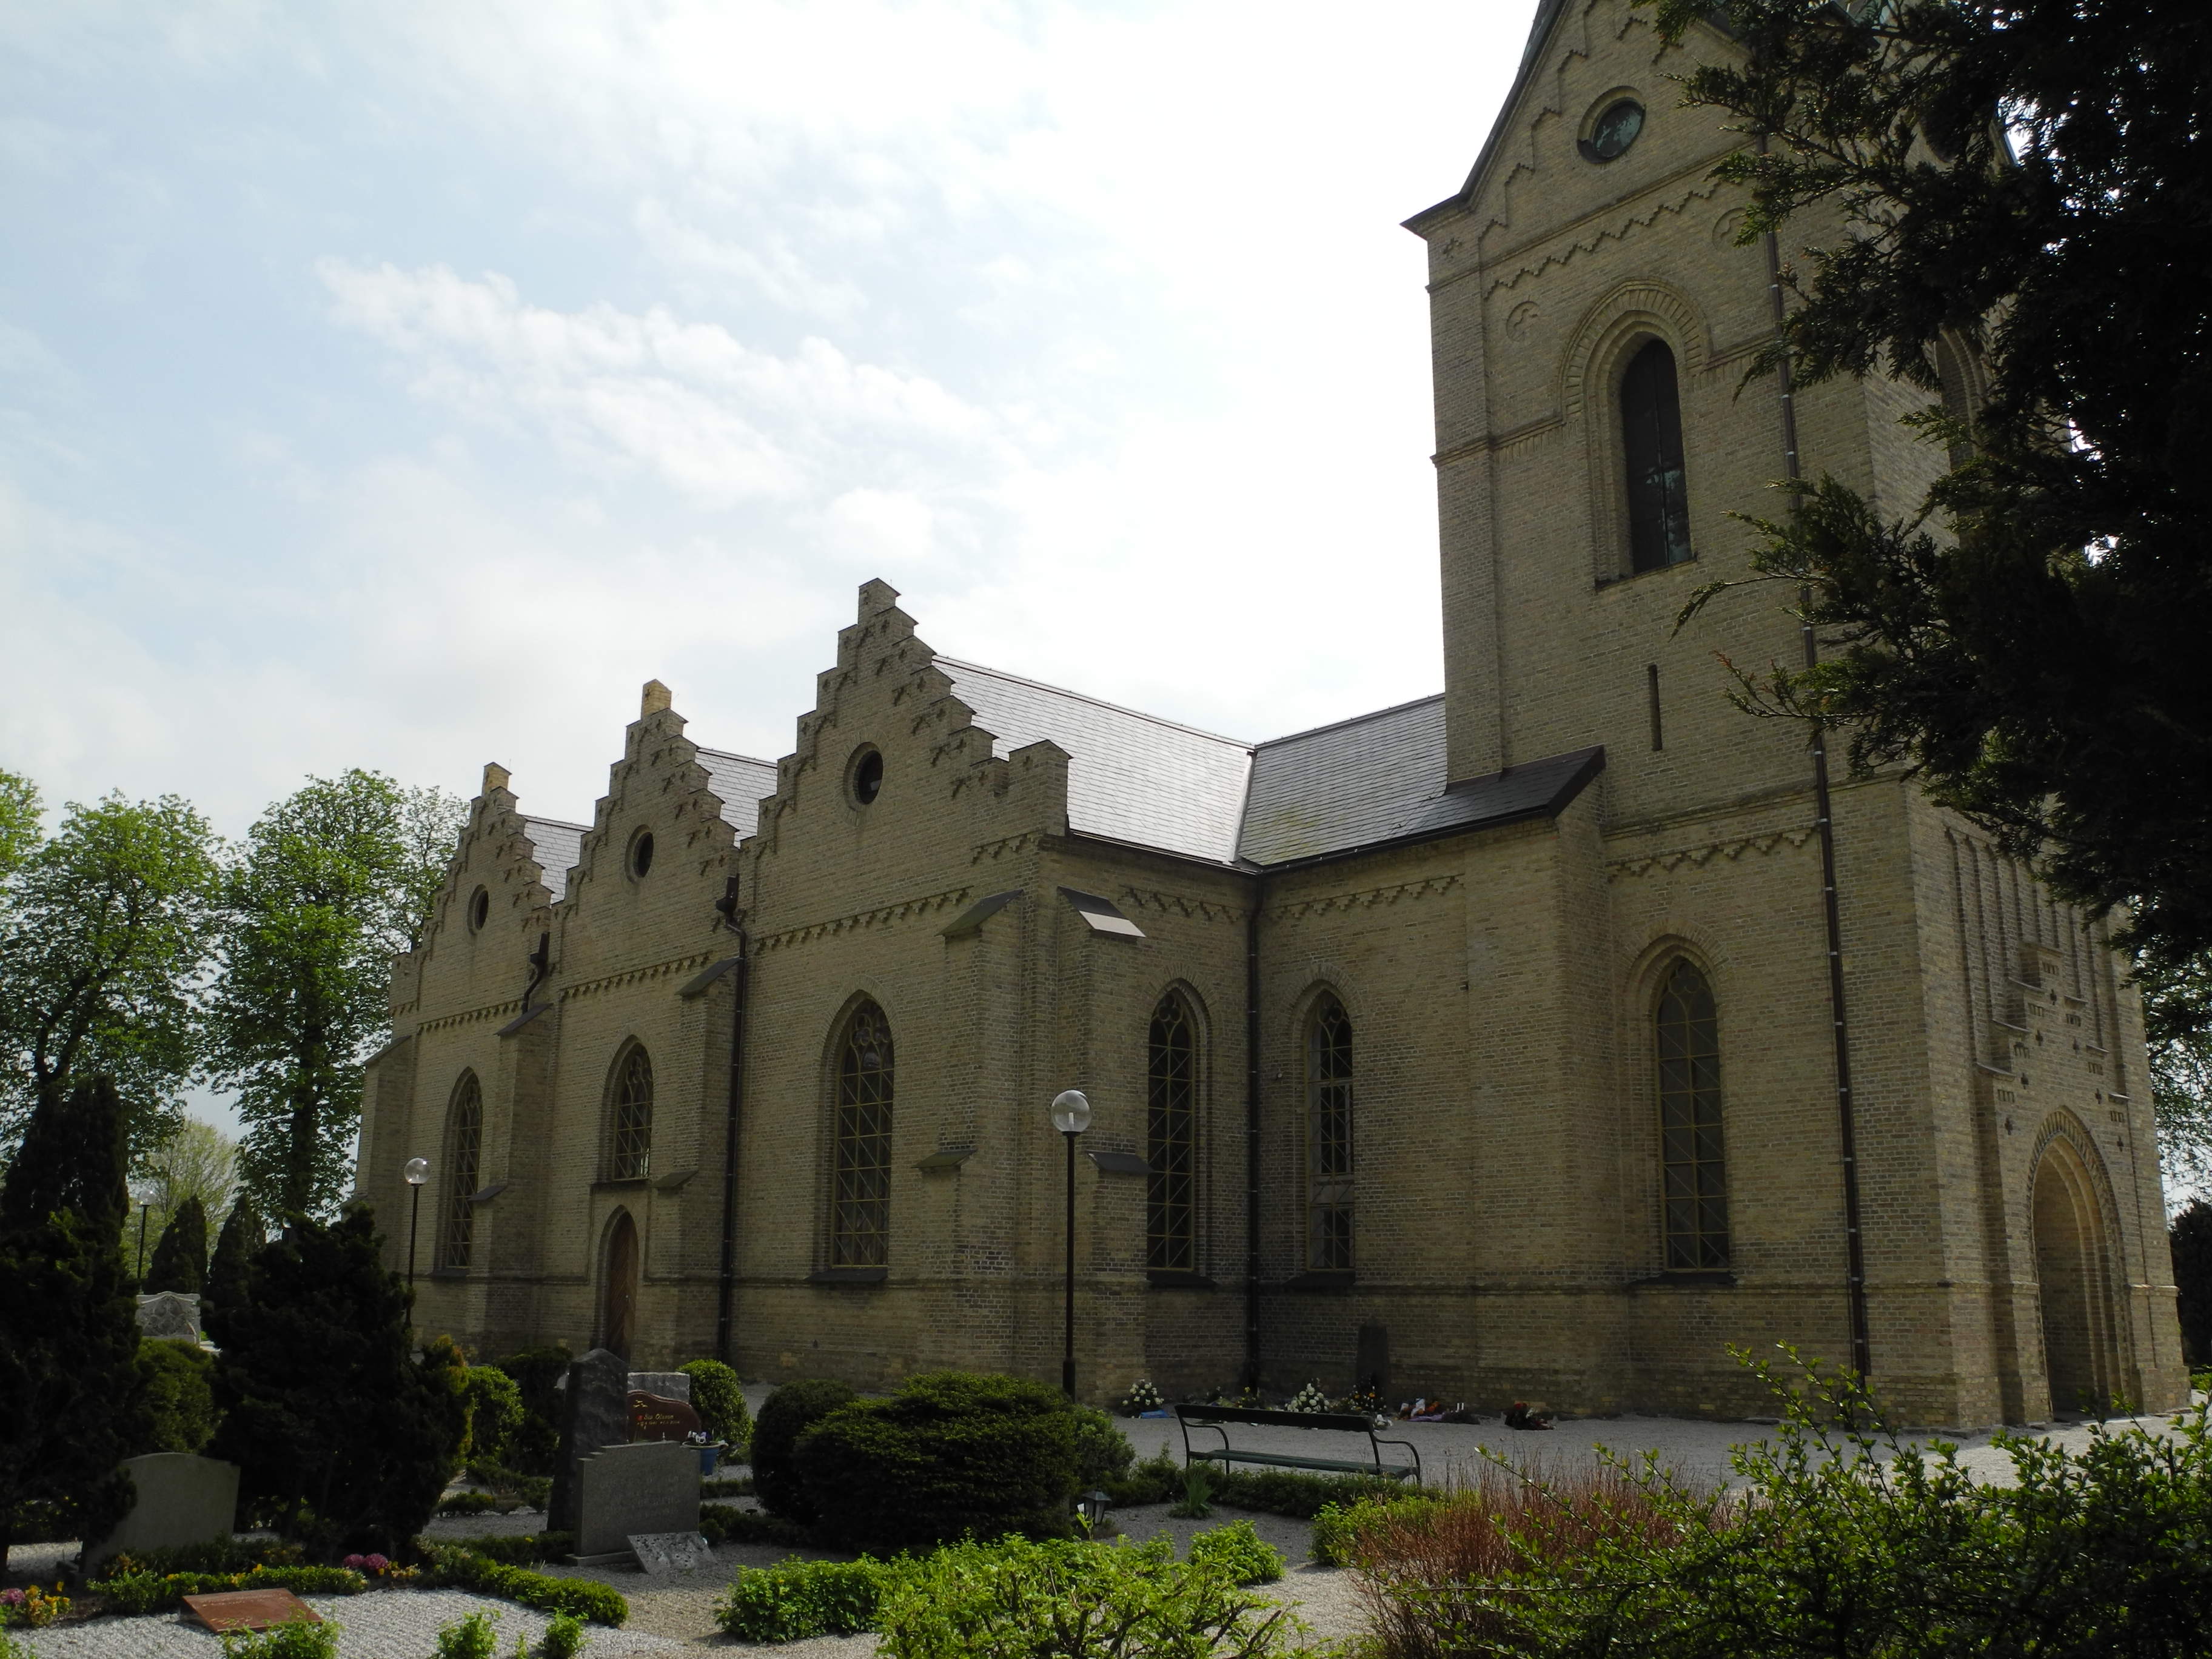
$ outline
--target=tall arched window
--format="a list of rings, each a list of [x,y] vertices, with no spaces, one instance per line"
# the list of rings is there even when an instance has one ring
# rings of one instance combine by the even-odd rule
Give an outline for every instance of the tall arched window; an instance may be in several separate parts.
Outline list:
[[[1309,1267],[1316,1271],[1340,1271],[1352,1268],[1352,1098],[1353,1059],[1352,1024],[1334,996],[1324,996],[1315,1008],[1310,1022],[1307,1042]]]
[[[643,1047],[633,1044],[618,1062],[614,1090],[609,1152],[609,1178],[616,1180],[641,1179],[649,1175],[653,1101],[653,1074],[649,1057]]]
[[[1671,1270],[1723,1269],[1729,1259],[1729,1234],[1722,1127],[1717,1026],[1714,998],[1705,975],[1692,963],[1681,959],[1670,969],[1662,988],[1656,1016],[1659,1104],[1661,1122],[1666,1267]]]
[[[878,1267],[887,1263],[889,1197],[894,1091],[894,1064],[891,1038],[883,1011],[871,1001],[859,1007],[849,1018],[837,1056],[830,1264],[834,1267]]]
[[[466,1073],[458,1085],[449,1112],[446,1153],[446,1193],[438,1258],[441,1267],[465,1268],[470,1261],[473,1207],[470,1200],[479,1184],[483,1112],[480,1086],[473,1073]]]
[[[1147,1161],[1150,1167],[1147,1218],[1148,1267],[1154,1271],[1196,1272],[1196,1060],[1194,1024],[1189,1006],[1181,995],[1170,991],[1152,1013],[1148,1036]]]
[[[1685,562],[1691,558],[1685,465],[1675,357],[1664,342],[1652,338],[1632,357],[1620,384],[1620,398],[1627,487],[1632,569],[1640,573]]]

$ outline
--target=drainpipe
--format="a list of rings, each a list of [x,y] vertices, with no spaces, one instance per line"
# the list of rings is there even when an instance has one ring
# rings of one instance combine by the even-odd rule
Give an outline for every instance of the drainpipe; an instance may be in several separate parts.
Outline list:
[[[1826,727],[1817,722],[1812,729],[1811,749],[1817,835],[1820,854],[1827,966],[1847,1249],[1847,1293],[1852,1368],[1863,1379],[1870,1372],[1870,1347],[1854,1106]],[[1794,506],[1802,501],[1801,466],[1790,362],[1785,351],[1778,355],[1777,369],[1786,470]],[[1771,313],[1778,339],[1781,340],[1786,316],[1777,234],[1770,229],[1764,237]],[[1811,623],[1801,615],[1801,640],[1806,668],[1818,665],[1818,642]],[[1810,589],[1802,589],[1800,613],[1810,608]],[[1759,154],[1767,153],[1768,138],[1762,133],[1758,141]]]
[[[1246,998],[1245,1018],[1246,1067],[1246,1187],[1245,1382],[1248,1387],[1258,1387],[1261,1363],[1261,1324],[1260,1304],[1261,1244],[1260,1198],[1261,1182],[1260,923],[1265,893],[1265,876],[1255,876],[1246,929]]]
[[[732,970],[733,1000],[727,1100],[715,1352],[721,1364],[731,1364],[736,1255],[736,1212],[740,1122],[744,1101],[744,1037],[750,976],[749,939],[737,918],[738,878],[732,876],[716,908],[737,938],[737,961]]]

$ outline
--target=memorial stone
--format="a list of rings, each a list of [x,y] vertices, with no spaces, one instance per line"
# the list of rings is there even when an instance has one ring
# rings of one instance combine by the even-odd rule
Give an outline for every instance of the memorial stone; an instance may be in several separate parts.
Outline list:
[[[580,1463],[607,1448],[624,1445],[630,1437],[627,1406],[628,1364],[619,1356],[605,1349],[592,1349],[573,1362],[568,1368],[562,1392],[561,1436],[549,1506],[548,1524],[552,1530],[575,1531],[578,1526],[578,1469]]]
[[[628,1374],[627,1387],[632,1392],[642,1391],[664,1398],[690,1402],[691,1377],[682,1372],[634,1372]]]
[[[676,1442],[645,1442],[608,1447],[580,1461],[576,1470],[577,1508],[575,1553],[581,1559],[626,1552],[631,1535],[698,1531],[700,1514],[700,1480],[696,1450]]]
[[[634,1389],[627,1396],[632,1441],[664,1440],[682,1440],[702,1429],[697,1413],[687,1402]]]
[[[633,1534],[627,1540],[642,1568],[653,1577],[665,1577],[717,1566],[716,1559],[703,1536],[696,1532],[681,1532],[666,1534]]]
[[[232,1535],[237,1508],[240,1469],[235,1464],[186,1453],[150,1453],[125,1460],[120,1467],[131,1476],[136,1494],[132,1506],[111,1534],[85,1552],[88,1566],[117,1555],[228,1539]]]
[[[198,1344],[202,1339],[198,1311],[200,1298],[197,1293],[165,1291],[137,1296],[137,1314],[143,1337],[148,1340],[179,1340]]]

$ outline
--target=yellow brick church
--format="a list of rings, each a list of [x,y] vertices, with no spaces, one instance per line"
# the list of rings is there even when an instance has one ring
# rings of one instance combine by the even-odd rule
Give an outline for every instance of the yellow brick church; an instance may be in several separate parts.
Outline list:
[[[1923,396],[1887,382],[1737,389],[1747,357],[1774,332],[1773,250],[1735,244],[1737,206],[1708,176],[1734,141],[1711,112],[1679,110],[1668,75],[1729,45],[1711,31],[1668,55],[1627,0],[1542,0],[1515,88],[1463,191],[1407,222],[1429,248],[1446,680],[1442,695],[1267,742],[1243,743],[935,653],[885,583],[866,583],[787,755],[769,763],[704,747],[653,683],[588,825],[528,815],[501,768],[489,766],[426,943],[394,972],[395,1038],[370,1066],[357,1183],[404,1261],[407,1160],[424,1157],[419,1321],[493,1352],[551,1340],[616,1347],[643,1368],[719,1353],[750,1376],[834,1375],[866,1388],[939,1365],[1059,1374],[1065,1154],[1046,1107],[1065,1088],[1090,1095],[1074,1217],[1079,1392],[1358,1381],[1486,1404],[1734,1414],[1760,1408],[1725,1345],[1788,1341],[1864,1370],[1907,1422],[2036,1422],[2113,1397],[2157,1408],[2185,1399],[2139,1008],[2100,917],[2073,910],[1901,778],[1828,776],[1798,731],[1736,713],[1714,659],[1801,660],[1798,625],[1768,598],[1739,598],[1673,631],[1692,589],[1746,568],[1740,511],[1792,467],[1915,500],[1944,459],[1897,423]]]

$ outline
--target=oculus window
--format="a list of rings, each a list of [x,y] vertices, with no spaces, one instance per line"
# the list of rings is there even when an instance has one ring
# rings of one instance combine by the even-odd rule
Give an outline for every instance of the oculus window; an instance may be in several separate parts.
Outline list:
[[[1620,98],[1607,104],[1597,115],[1588,133],[1579,143],[1580,152],[1586,160],[1601,163],[1610,161],[1626,153],[1639,137],[1645,120],[1644,106],[1632,98]]]

